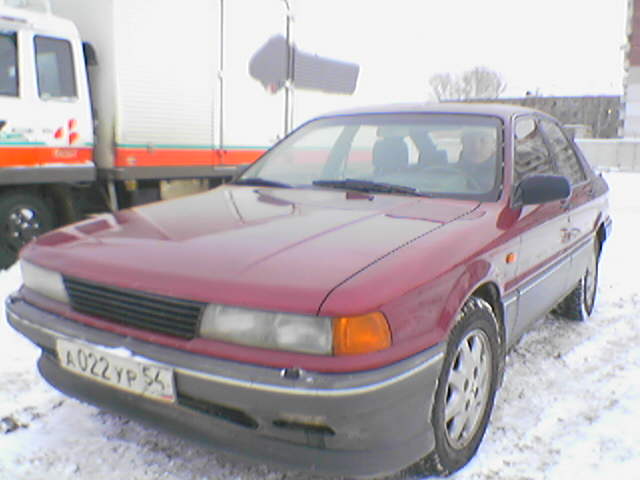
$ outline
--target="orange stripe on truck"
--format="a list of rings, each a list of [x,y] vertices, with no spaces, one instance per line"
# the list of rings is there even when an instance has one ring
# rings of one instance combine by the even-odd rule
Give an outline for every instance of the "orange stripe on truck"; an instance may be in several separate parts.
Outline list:
[[[33,167],[44,166],[65,165],[74,166],[92,164],[92,148],[58,148],[42,146],[30,146],[18,147],[0,146],[0,167]]]
[[[118,147],[116,151],[115,167],[159,167],[182,166],[214,166],[250,164],[258,158],[265,150],[255,149],[233,149],[225,150],[157,148],[124,148]]]

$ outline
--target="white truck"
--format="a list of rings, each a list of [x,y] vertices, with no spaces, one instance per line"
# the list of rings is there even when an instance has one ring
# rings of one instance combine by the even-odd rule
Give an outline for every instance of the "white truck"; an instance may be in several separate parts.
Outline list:
[[[11,265],[22,245],[41,232],[106,208],[116,209],[172,196],[175,192],[207,188],[231,176],[239,166],[248,164],[293,126],[293,87],[314,89],[299,95],[319,96],[326,93],[354,93],[359,66],[298,52],[291,40],[291,12],[288,0],[5,0],[0,0],[0,267]]]

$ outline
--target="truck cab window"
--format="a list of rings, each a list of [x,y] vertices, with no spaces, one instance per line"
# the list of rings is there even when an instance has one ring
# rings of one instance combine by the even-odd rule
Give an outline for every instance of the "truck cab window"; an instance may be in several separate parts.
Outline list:
[[[40,36],[36,36],[34,40],[35,44],[37,75],[39,94],[42,99],[68,99],[77,97],[77,91],[74,70],[74,65],[70,41]]]
[[[16,34],[0,33],[0,95],[7,96],[18,96],[18,81],[17,54]]]

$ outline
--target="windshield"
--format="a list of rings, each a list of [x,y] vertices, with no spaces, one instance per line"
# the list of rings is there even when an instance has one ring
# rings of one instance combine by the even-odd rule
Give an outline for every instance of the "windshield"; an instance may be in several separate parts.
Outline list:
[[[406,114],[399,113],[338,116],[316,120],[303,126],[268,152],[239,178],[235,183],[285,187],[305,187],[353,189],[374,192],[474,199],[488,201],[497,200],[502,172],[502,131],[500,121],[494,117],[472,115]]]

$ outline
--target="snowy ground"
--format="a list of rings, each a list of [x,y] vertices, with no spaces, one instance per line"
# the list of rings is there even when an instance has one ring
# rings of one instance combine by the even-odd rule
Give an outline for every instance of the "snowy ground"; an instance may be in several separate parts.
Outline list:
[[[585,324],[572,323],[548,316],[508,355],[506,379],[499,395],[488,432],[478,453],[469,465],[451,478],[457,480],[540,479],[551,480],[640,479],[640,298],[638,241],[640,230],[640,174],[608,173],[615,233],[606,247],[602,261],[598,304],[594,316]],[[58,480],[150,480],[163,479],[188,480],[214,480],[311,479],[316,477],[287,473],[239,462],[62,396],[43,382],[35,372],[36,348],[8,327],[0,313],[0,480],[36,480],[54,478]],[[15,268],[0,273],[0,299],[20,284],[20,272]]]

